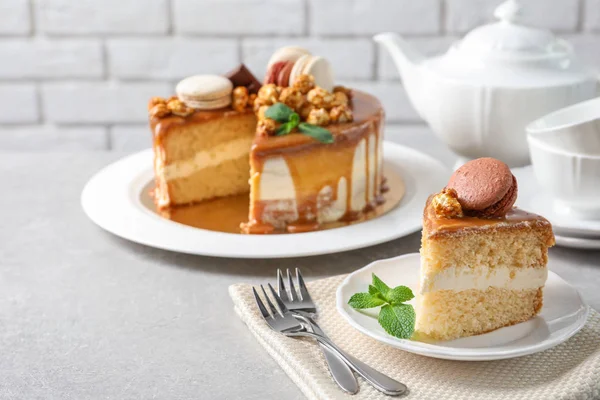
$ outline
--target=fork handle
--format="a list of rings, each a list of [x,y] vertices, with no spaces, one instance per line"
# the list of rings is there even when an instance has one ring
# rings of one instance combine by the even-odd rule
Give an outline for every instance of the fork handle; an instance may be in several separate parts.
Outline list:
[[[323,336],[310,332],[299,332],[292,335],[307,336],[317,340],[317,341],[336,353],[341,358],[356,372],[370,383],[378,390],[387,395],[396,396],[403,394],[407,391],[407,386],[380,372],[359,360],[351,356],[345,352],[327,338]]]
[[[337,353],[329,348],[324,344],[319,342],[319,346],[320,346],[324,355],[333,379],[337,383],[339,387],[350,394],[356,394],[359,390],[359,386],[356,378],[350,368],[343,359],[338,356]],[[316,322],[311,318],[307,316],[303,316],[310,325],[314,333],[327,338],[326,334],[322,330]]]

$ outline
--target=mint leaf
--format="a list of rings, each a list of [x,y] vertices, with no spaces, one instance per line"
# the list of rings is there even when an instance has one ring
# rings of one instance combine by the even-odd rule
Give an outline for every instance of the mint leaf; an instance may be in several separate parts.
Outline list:
[[[290,123],[294,123],[294,126],[297,126],[300,122],[300,118],[299,114],[298,114],[294,112],[290,115],[289,120]]]
[[[397,286],[389,291],[386,297],[389,302],[394,304],[398,303],[402,303],[410,300],[414,298],[414,295],[411,289],[405,286]]]
[[[287,122],[290,120],[290,116],[295,113],[291,108],[286,105],[282,103],[276,103],[268,108],[265,112],[265,117],[269,118],[281,123]]]
[[[375,287],[373,285],[369,285],[369,289],[368,290],[369,294],[374,295],[380,294],[379,290]]]
[[[408,339],[413,335],[414,331],[416,315],[413,306],[408,304],[389,305],[389,304],[382,307],[379,313],[378,322],[388,334],[401,339]]]
[[[373,273],[372,276],[372,284],[383,296],[387,301],[388,298],[388,293],[390,290],[389,286],[388,286],[379,278]]]
[[[296,126],[293,122],[287,122],[278,127],[275,133],[278,136],[286,135],[290,133]]]
[[[385,301],[378,297],[372,295],[368,293],[355,293],[350,299],[348,303],[352,308],[359,309],[372,308],[377,307],[386,303]]]
[[[415,328],[416,314],[412,305],[403,303],[414,298],[414,294],[410,288],[405,286],[398,286],[392,289],[373,273],[372,276],[372,283],[368,288],[368,293],[355,293],[347,303],[356,309],[370,308],[381,306],[378,316],[378,322],[388,334],[401,339],[410,339],[414,333]]]
[[[324,128],[304,122],[299,123],[298,127],[301,133],[310,136],[319,141],[323,143],[329,144],[334,142],[334,138],[330,131]]]

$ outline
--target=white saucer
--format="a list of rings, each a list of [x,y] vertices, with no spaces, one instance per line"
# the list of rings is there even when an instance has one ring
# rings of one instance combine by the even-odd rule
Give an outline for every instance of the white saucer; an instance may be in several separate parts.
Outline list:
[[[551,348],[567,340],[584,326],[588,315],[589,309],[575,289],[556,274],[550,271],[544,291],[544,303],[541,313],[530,321],[499,329],[490,333],[433,344],[415,341],[398,339],[387,334],[378,323],[376,317],[352,309],[347,303],[352,294],[359,292],[366,292],[372,279],[370,274],[374,273],[390,286],[407,285],[416,293],[419,277],[420,256],[417,252],[389,259],[376,261],[351,274],[342,282],[337,291],[337,310],[354,328],[383,343],[414,353],[435,358],[470,361],[479,361],[512,358],[531,354]]]
[[[562,236],[574,237],[581,236],[595,236],[595,238],[600,239],[600,220],[590,220],[576,219],[570,216],[557,213],[553,206],[553,200],[539,185],[536,180],[531,166],[525,167],[512,169],[512,171],[518,182],[518,197],[516,205],[524,209],[541,215],[548,219],[552,224],[555,232]]]
[[[246,235],[217,232],[190,227],[163,218],[156,214],[148,193],[147,187],[153,179],[152,161],[153,153],[151,149],[129,156],[106,167],[92,177],[83,190],[81,201],[84,210],[91,220],[113,234],[138,243],[154,247],[178,252],[221,257],[244,258],[280,258],[326,254],[362,248],[392,240],[420,230],[423,207],[429,194],[439,191],[446,183],[451,171],[436,160],[415,150],[388,142],[384,142],[385,167],[395,171],[403,177],[407,192],[398,206],[380,217],[361,223],[334,229],[306,233],[269,235]]]
[[[563,236],[555,234],[556,244],[560,246],[574,248],[579,249],[596,250],[600,250],[600,238],[596,239],[592,238]]]

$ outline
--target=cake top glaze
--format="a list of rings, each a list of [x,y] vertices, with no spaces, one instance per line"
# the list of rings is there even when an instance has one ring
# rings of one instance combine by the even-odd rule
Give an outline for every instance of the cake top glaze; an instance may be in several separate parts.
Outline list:
[[[518,193],[517,182],[507,165],[500,161],[492,158],[480,158],[467,163],[455,171],[446,187],[440,192],[429,197],[424,210],[423,225],[423,235],[428,237],[445,236],[455,236],[485,230],[511,229],[516,230],[533,228],[538,227],[548,235],[548,243],[553,236],[550,222],[543,217],[536,214],[525,211],[514,206]]]

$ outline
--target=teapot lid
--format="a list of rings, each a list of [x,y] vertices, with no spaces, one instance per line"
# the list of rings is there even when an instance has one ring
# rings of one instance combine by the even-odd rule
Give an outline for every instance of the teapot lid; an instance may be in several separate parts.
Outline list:
[[[552,59],[565,57],[571,53],[571,47],[567,42],[559,39],[548,30],[538,29],[519,24],[522,8],[517,0],[507,0],[495,9],[494,14],[500,21],[479,27],[468,33],[454,48],[459,54],[480,58],[486,58],[501,59],[510,61]]]

